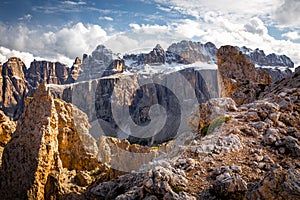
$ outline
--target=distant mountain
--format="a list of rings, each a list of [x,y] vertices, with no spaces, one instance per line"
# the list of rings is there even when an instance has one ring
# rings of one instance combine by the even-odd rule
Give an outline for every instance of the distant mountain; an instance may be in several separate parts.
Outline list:
[[[171,44],[165,51],[158,43],[149,53],[132,54],[123,56],[114,53],[103,45],[98,45],[91,55],[84,54],[82,59],[76,58],[72,67],[70,68],[63,64],[58,62],[40,61],[34,60],[28,69],[20,58],[11,58],[0,66],[0,78],[2,81],[0,83],[0,108],[9,116],[17,119],[22,112],[24,99],[28,96],[32,96],[35,90],[40,83],[44,82],[48,84],[61,85],[77,83],[94,79],[98,79],[102,77],[125,72],[132,75],[136,74],[139,78],[160,75],[160,80],[166,74],[181,71],[190,68],[194,68],[196,73],[201,73],[197,77],[201,77],[206,81],[206,86],[197,86],[200,90],[207,87],[210,94],[204,92],[204,96],[217,97],[218,91],[216,82],[217,68],[218,60],[216,56],[217,48],[214,44],[210,42],[203,44],[199,42],[195,42],[183,40],[183,41]],[[256,68],[257,72],[263,70],[268,72],[271,76],[273,82],[277,81],[292,73],[290,69],[294,64],[288,56],[272,54],[266,55],[263,51],[258,49],[252,50],[246,47],[237,48],[251,62],[257,67],[260,66],[263,68]],[[66,100],[70,101],[70,95],[66,90],[64,94]],[[189,74],[194,79],[195,75]]]
[[[152,51],[148,53],[136,54],[124,55],[124,60],[131,60],[135,62],[130,63],[134,66],[137,66],[146,64],[153,65],[170,64],[174,63],[181,64],[190,64],[198,62],[214,63],[217,64],[218,60],[217,61],[216,53],[218,49],[213,43],[209,42],[203,44],[199,42],[195,42],[183,40],[183,41],[176,43],[171,44],[166,51],[158,44],[156,46]],[[244,46],[242,47],[235,47],[244,54],[245,54],[248,60],[254,64],[259,66],[278,67],[283,67],[294,68],[294,63],[290,58],[285,55],[277,55],[273,53],[268,55],[265,54],[263,50],[257,49],[253,50]]]

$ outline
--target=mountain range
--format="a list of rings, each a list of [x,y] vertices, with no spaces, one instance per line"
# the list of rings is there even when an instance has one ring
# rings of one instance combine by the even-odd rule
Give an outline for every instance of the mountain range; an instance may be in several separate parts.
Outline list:
[[[20,58],[12,57],[1,66],[0,89],[0,195],[2,199],[181,199],[300,199],[300,193],[300,134],[300,67],[294,69],[294,64],[287,56],[273,54],[265,55],[264,51],[226,45],[217,49],[213,43],[200,44],[200,42],[183,41],[173,44],[165,51],[159,44],[148,53],[117,55],[101,44],[89,55],[84,54],[82,59],[76,58],[72,68],[58,62],[38,61],[34,60],[27,68]]]

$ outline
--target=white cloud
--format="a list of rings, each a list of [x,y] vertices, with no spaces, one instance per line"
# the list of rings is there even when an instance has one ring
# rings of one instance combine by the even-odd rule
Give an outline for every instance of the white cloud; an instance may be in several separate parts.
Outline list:
[[[61,3],[69,5],[86,5],[86,2],[82,1],[77,2],[71,1],[64,1]]]
[[[18,18],[18,20],[23,21],[30,21],[32,19],[32,15],[31,14],[27,14],[22,17]]]
[[[103,16],[105,17],[100,17],[97,19],[102,20],[113,21],[114,19],[113,18],[108,16]]]
[[[63,55],[58,54],[54,57],[43,57],[35,56],[32,54],[31,53],[14,50],[9,49],[5,47],[0,46],[0,62],[5,63],[9,58],[13,57],[17,57],[21,59],[23,61],[27,68],[29,68],[31,63],[34,59],[37,60],[45,60],[53,62],[57,62],[58,61],[64,64],[69,64],[70,67],[73,62],[74,62],[74,59],[71,59]]]
[[[126,32],[118,33],[110,37],[104,44],[115,52],[118,53],[125,53],[142,52],[146,52],[154,48],[156,44],[160,44],[164,48],[168,47],[172,41],[173,36],[170,26],[152,25],[144,24],[140,25],[131,23],[133,24],[128,25],[133,29]]]
[[[216,11],[224,13],[228,13],[232,15],[240,15],[246,18],[250,16],[260,15],[264,15],[273,11],[276,9],[277,5],[280,5],[280,0],[263,0],[265,1],[257,0],[247,1],[225,0],[216,0],[212,1],[196,0],[189,0],[188,2],[180,0],[151,0],[164,7],[174,9],[186,14],[193,16],[197,18],[202,18],[203,14],[209,11]]]
[[[107,35],[105,31],[101,27],[97,25],[85,25],[81,23],[78,23],[73,26],[69,28],[64,28],[54,33],[53,32],[49,32],[43,35],[45,41],[49,42],[45,44],[50,46],[52,52],[57,52],[68,57],[73,58],[77,56],[81,56],[82,53],[90,53],[98,44],[102,43],[107,39]]]
[[[9,49],[13,49],[17,50],[21,52],[27,52],[33,55],[37,55],[46,58],[54,60],[55,58],[59,61],[64,62],[68,62],[65,64],[71,65],[76,56],[81,57],[83,53],[91,53],[95,49],[97,45],[104,42],[108,37],[106,33],[99,25],[95,25],[89,24],[85,25],[81,23],[77,23],[76,25],[70,26],[65,27],[60,30],[56,31],[42,33],[36,30],[31,30],[24,25],[12,26],[8,26],[4,24],[1,24],[0,29],[0,41],[1,45]]]
[[[282,37],[285,37],[291,40],[296,40],[300,39],[300,34],[298,32],[294,31],[292,31],[282,34]]]

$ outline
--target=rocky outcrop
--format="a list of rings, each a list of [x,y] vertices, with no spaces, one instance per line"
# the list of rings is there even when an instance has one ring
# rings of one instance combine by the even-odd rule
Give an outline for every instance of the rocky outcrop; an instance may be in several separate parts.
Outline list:
[[[85,114],[70,104],[66,103],[61,100],[54,100],[51,96],[49,91],[44,84],[40,84],[32,99],[27,99],[27,105],[23,114],[19,121],[17,128],[10,141],[5,147],[2,158],[0,185],[1,197],[5,199],[45,199],[58,198],[61,196],[68,196],[72,198],[82,191],[87,185],[85,181],[91,182],[94,177],[91,171],[95,170],[106,180],[111,177],[109,168],[102,164],[96,159],[97,149],[95,140],[89,135],[88,131],[89,125]]]
[[[30,68],[28,70],[23,62],[18,58],[12,56],[7,62],[0,66],[1,75],[0,76],[0,109],[4,111],[5,114],[14,119],[18,119],[22,113],[24,108],[24,99],[28,96],[33,96],[34,93],[39,84],[45,81],[46,83],[51,84],[59,84],[57,85],[72,83],[76,81],[79,73],[81,60],[77,58],[71,69],[66,66],[58,62],[38,61],[34,60],[31,64]]]
[[[0,111],[0,146],[4,147],[10,140],[13,132],[15,131],[16,127],[16,122],[12,120],[3,113],[3,111]]]
[[[157,44],[155,48],[148,54],[146,54],[144,62],[146,64],[151,64],[149,65],[158,64],[164,64],[166,61],[165,52],[163,48],[158,44]]]
[[[230,118],[225,116],[226,112],[232,111],[236,111],[237,109],[235,102],[230,98],[212,98],[206,102],[199,105],[199,110],[194,111],[188,119],[188,123],[190,128],[194,131],[200,133],[201,133],[201,131],[205,126],[209,126],[211,122],[219,120],[221,124]]]
[[[72,170],[91,170],[96,168],[99,164],[95,156],[98,151],[96,144],[96,140],[89,134],[89,130],[90,126],[86,114],[81,111],[77,108],[71,104],[55,98],[54,102],[56,111],[58,114],[58,137],[57,135],[59,156],[61,160],[63,167]]]
[[[15,132],[11,140],[5,147],[2,158],[1,179],[1,197],[5,199],[21,199],[25,198],[32,199],[40,199],[44,198],[44,191],[47,178],[51,171],[57,167],[61,167],[59,161],[57,140],[58,130],[57,122],[58,118],[53,101],[49,92],[44,85],[41,85],[34,95],[33,101],[29,103],[22,116]]]
[[[130,172],[134,170],[137,171],[143,164],[147,164],[151,161],[158,156],[158,151],[149,147],[142,146],[135,144],[131,144],[126,140],[124,139],[120,141],[119,139],[111,137],[101,136],[98,141],[98,148],[99,148],[97,157],[102,163],[106,163],[113,168],[119,171]]]
[[[239,175],[242,171],[240,166],[221,166],[214,169],[210,178],[212,183],[211,192],[220,198],[235,199],[244,199],[246,192],[248,189],[246,181],[242,179],[240,175]]]
[[[276,168],[278,169],[273,169],[265,175],[265,177],[255,185],[252,191],[248,192],[247,199],[287,199],[287,200],[298,199],[300,196],[300,171],[296,169],[283,169],[280,167]]]
[[[300,67],[299,67],[297,68],[296,68],[294,73],[289,76],[286,77],[275,83],[270,85],[266,90],[265,92],[261,94],[261,98],[262,97],[274,96],[275,94],[279,95],[278,94],[282,93],[282,95],[286,95],[286,89],[300,88]]]
[[[135,173],[118,177],[118,178],[110,182],[104,182],[93,188],[84,195],[90,199],[98,198],[96,199],[163,199],[188,199],[195,200],[196,198],[191,195],[187,194],[184,190],[188,182],[186,178],[181,174],[173,168],[170,169],[161,167],[156,167],[145,174],[141,174]]]
[[[24,105],[23,103],[25,98],[28,91],[28,85],[25,79],[26,68],[24,63],[18,58],[12,56],[7,62],[3,64],[1,72],[0,84],[1,88],[0,87],[1,92],[0,101],[0,109],[3,110],[6,115],[10,117],[17,118],[22,114]]]
[[[251,102],[255,100],[267,85],[271,83],[271,77],[267,72],[263,71],[259,72],[255,70],[255,66],[250,62],[246,58],[236,47],[230,46],[223,46],[217,51],[218,63],[218,73],[219,95],[221,97],[230,97],[239,105]]]

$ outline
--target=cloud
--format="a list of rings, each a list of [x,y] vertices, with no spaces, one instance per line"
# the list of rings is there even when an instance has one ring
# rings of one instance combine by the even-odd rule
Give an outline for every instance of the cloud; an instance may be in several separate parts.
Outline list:
[[[282,34],[282,37],[285,37],[291,40],[296,40],[300,39],[300,34],[299,33],[295,31],[290,31],[292,32],[289,32]]]
[[[6,24],[1,24],[0,29],[0,44],[5,47],[9,49],[13,49],[17,50],[21,52],[27,52],[33,55],[37,55],[45,58],[52,59],[56,59],[62,62],[61,60],[69,62],[65,64],[71,65],[73,63],[69,61],[76,59],[74,57],[81,57],[83,53],[91,53],[95,49],[97,45],[102,43],[109,38],[108,37],[104,29],[103,29],[98,25],[78,23],[71,26],[66,26],[59,30],[55,31],[42,32],[39,30],[32,30],[24,25],[10,26],[4,25]]]
[[[78,23],[73,26],[64,28],[56,32],[48,32],[43,35],[44,40],[47,46],[50,45],[50,51],[57,52],[67,56],[67,57],[74,58],[81,55],[83,53],[90,53],[98,44],[102,43],[107,39],[107,35],[105,31],[101,27],[97,25],[90,25],[92,24],[85,25],[82,23]]]
[[[0,62],[4,63],[5,62],[11,57],[17,57],[21,58],[23,62],[24,62],[27,67],[29,67],[31,62],[33,61],[34,57],[32,54],[26,52],[22,52],[13,50],[11,50],[7,48],[0,46]]]
[[[97,19],[102,20],[113,21],[115,20],[111,17],[105,16],[104,17],[100,17]]]
[[[0,46],[0,62],[5,63],[9,58],[13,57],[17,57],[21,59],[25,64],[28,69],[30,66],[30,64],[34,59],[39,60],[46,60],[54,62],[58,60],[51,58],[43,58],[35,56],[32,54],[31,53],[14,50],[12,50],[2,46]],[[72,62],[72,61],[67,58],[63,56],[59,56],[59,61],[63,63]]]
[[[203,13],[210,11],[215,11],[224,13],[228,13],[232,15],[239,15],[245,17],[252,17],[256,15],[260,15],[261,16],[271,12],[276,9],[276,5],[280,4],[280,0],[266,0],[262,1],[258,0],[247,1],[225,0],[204,1],[198,0],[190,0],[188,3],[184,1],[180,0],[151,0],[158,4],[162,7],[178,10],[182,13],[193,16],[198,19],[202,17]]]
[[[18,20],[23,21],[30,21],[32,19],[32,15],[31,14],[27,14],[22,17],[18,18]]]
[[[86,5],[87,3],[83,1],[76,2],[72,1],[64,1],[61,3],[74,6],[79,5]]]
[[[255,17],[256,18],[252,18],[249,23],[248,23],[243,27],[247,30],[246,31],[251,33],[260,35],[261,36],[267,34],[268,31],[263,22],[259,18]]]
[[[290,27],[299,28],[300,24],[300,19],[299,21],[300,15],[300,1],[298,0],[284,0],[280,7],[279,6],[275,13],[275,18],[277,19],[281,26],[286,27]]]

